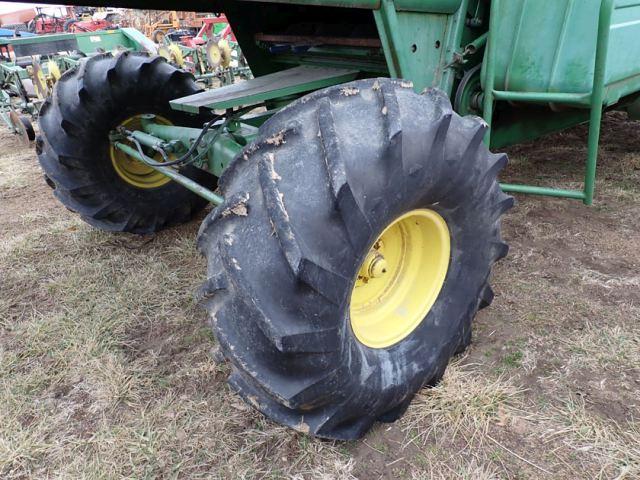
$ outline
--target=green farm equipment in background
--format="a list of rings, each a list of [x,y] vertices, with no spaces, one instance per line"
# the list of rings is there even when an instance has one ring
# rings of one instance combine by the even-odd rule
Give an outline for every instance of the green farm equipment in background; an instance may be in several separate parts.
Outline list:
[[[439,382],[451,357],[471,344],[471,319],[494,299],[489,277],[493,264],[508,253],[500,232],[500,217],[514,204],[507,191],[593,201],[600,126],[603,111],[614,109],[637,113],[640,88],[640,0],[186,0],[179,8],[225,13],[256,78],[204,92],[192,76],[156,57],[133,53],[96,55],[67,70],[42,108],[37,149],[40,162],[59,201],[102,230],[146,234],[189,220],[209,203],[216,206],[203,221],[197,244],[207,259],[208,276],[198,294],[209,314],[223,357],[231,363],[230,385],[251,405],[276,421],[309,434],[336,439],[359,438],[377,421],[393,421],[403,414],[418,389]],[[546,185],[499,185],[498,177],[507,157],[488,151],[588,122],[589,136],[584,181],[562,188]],[[148,1],[114,0],[109,5],[147,7]],[[179,2],[168,1],[161,7],[176,8]]]
[[[144,51],[155,54],[155,46],[137,30],[125,28],[118,30],[72,34],[64,34],[10,38],[0,38],[0,118],[10,130],[19,135],[26,142],[34,140],[35,134],[30,120],[36,117],[43,102],[50,94],[54,85],[65,71],[79,64],[80,60],[88,56],[108,51]]]

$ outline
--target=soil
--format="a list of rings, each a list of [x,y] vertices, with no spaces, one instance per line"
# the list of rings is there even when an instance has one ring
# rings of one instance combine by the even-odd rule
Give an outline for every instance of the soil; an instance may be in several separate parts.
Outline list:
[[[339,445],[309,439],[271,424],[245,407],[223,383],[229,370],[223,365],[209,364],[216,342],[207,334],[204,315],[195,309],[188,291],[161,311],[132,309],[122,331],[113,328],[124,370],[131,365],[144,365],[154,377],[154,390],[142,389],[116,410],[133,426],[156,397],[180,399],[167,421],[175,423],[188,397],[219,403],[204,413],[217,422],[214,427],[204,421],[185,423],[173,443],[161,447],[173,451],[197,437],[201,443],[220,435],[234,450],[218,461],[194,455],[193,467],[177,477],[188,478],[195,472],[248,477],[333,478],[611,478],[640,473],[639,454],[622,439],[637,439],[640,399],[640,222],[640,122],[629,122],[622,113],[611,113],[604,120],[595,205],[588,208],[577,201],[517,195],[518,204],[503,220],[503,235],[512,250],[492,274],[496,300],[476,318],[473,343],[454,368],[472,369],[475,379],[489,379],[517,389],[517,408],[506,400],[496,409],[445,435],[419,434],[452,412],[429,410],[424,406],[451,392],[451,383],[420,394],[422,400],[410,409],[409,416],[425,416],[417,427],[406,420],[376,426],[362,441]],[[32,222],[60,222],[74,216],[57,202],[38,169],[33,148],[20,145],[16,137],[0,131],[0,241],[6,243],[25,234]],[[582,126],[507,151],[512,162],[502,176],[505,181],[579,188],[586,154],[586,128]],[[198,230],[196,222],[154,237],[99,235],[94,252],[108,265],[119,254],[125,259],[114,264],[114,278],[127,279],[151,254],[162,258],[166,268],[175,268],[181,285],[196,286],[204,276],[204,259],[194,256],[185,270],[180,250]],[[57,279],[53,272],[18,279],[26,291],[5,304],[6,319],[0,319],[0,351],[14,351],[27,340],[19,339],[20,324],[27,322],[30,305],[55,310],[60,298],[51,293]],[[43,398],[76,399],[69,435],[90,439],[110,413],[98,421],[83,375],[73,374],[29,397],[27,402],[40,402]],[[55,476],[69,467],[56,461],[58,450],[6,462],[18,478]],[[63,225],[66,233],[76,239],[93,235],[91,227],[77,222]],[[178,459],[160,461],[154,475],[169,476]],[[73,242],[57,238],[56,248],[74,260]],[[132,466],[113,475],[145,476],[149,471]],[[27,362],[7,381],[16,382],[31,368]],[[36,273],[42,258],[35,255],[25,260]],[[95,461],[92,451],[82,451],[85,464]],[[7,260],[0,268],[17,269],[21,264]],[[38,417],[26,417],[26,429]],[[485,425],[473,433],[467,425]],[[0,474],[4,470],[0,447]],[[192,461],[181,453],[186,466]],[[151,308],[158,299],[149,297]],[[130,443],[122,451],[130,453]]]

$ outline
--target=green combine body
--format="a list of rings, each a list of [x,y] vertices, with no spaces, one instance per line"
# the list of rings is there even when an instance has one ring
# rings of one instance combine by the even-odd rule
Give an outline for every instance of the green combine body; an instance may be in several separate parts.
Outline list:
[[[489,283],[491,267],[509,251],[500,234],[500,218],[514,203],[508,191],[593,201],[601,117],[608,108],[637,113],[640,105],[640,0],[201,0],[180,2],[180,8],[225,13],[255,77],[249,81],[201,92],[190,75],[158,59],[131,53],[93,56],[69,70],[42,108],[39,160],[58,199],[94,226],[111,231],[150,233],[189,219],[208,202],[217,205],[203,223],[197,242],[208,263],[208,277],[199,293],[208,312],[223,355],[232,364],[231,384],[250,404],[278,422],[317,436],[340,439],[360,438],[375,421],[392,421],[401,416],[419,387],[438,383],[451,356],[470,345],[472,317],[494,299]],[[507,158],[489,151],[551,133],[589,121],[589,138],[583,185],[559,190],[545,185],[504,185],[497,180]],[[148,8],[148,2],[115,0],[110,5]],[[161,7],[176,8],[172,0]]]
[[[462,114],[472,113],[482,116],[490,125],[491,148],[504,147],[591,120],[592,127],[584,189],[572,191],[535,187],[508,185],[504,190],[578,198],[590,205],[593,199],[601,107],[624,108],[634,103],[640,88],[640,49],[634,39],[640,37],[640,2],[635,1],[513,0],[484,1],[480,0],[385,0],[365,2],[353,1],[220,2],[220,7],[228,16],[256,76],[300,65],[326,66],[358,70],[360,76],[386,76],[411,80],[417,92],[427,87],[438,87],[454,99],[457,95]],[[290,34],[292,24],[300,23],[306,26],[313,22],[318,30],[333,28],[334,45],[319,45],[313,35]],[[309,49],[271,52],[268,48],[279,41],[288,45],[308,43]],[[474,79],[461,85],[464,75],[479,64],[483,66]],[[363,32],[360,39],[353,38],[354,32]]]

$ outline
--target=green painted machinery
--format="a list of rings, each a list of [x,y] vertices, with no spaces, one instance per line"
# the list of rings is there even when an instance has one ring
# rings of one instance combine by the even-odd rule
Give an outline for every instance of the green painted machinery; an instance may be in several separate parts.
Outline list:
[[[359,8],[359,18],[369,16],[374,38],[368,38],[369,46],[378,41],[384,53],[384,60],[357,50],[346,53],[346,47],[326,46],[312,48],[304,54],[266,55],[266,49],[253,47],[263,30],[282,27],[261,24],[257,35],[260,10],[254,15],[239,15],[244,2],[227,2],[237,15],[227,14],[233,23],[238,21],[238,30],[250,34],[239,38],[241,43],[249,43],[253,48],[242,46],[256,74],[281,67],[278,63],[296,63],[353,67],[370,74],[381,74],[413,81],[416,90],[436,86],[447,93],[462,113],[473,113],[481,116],[491,125],[491,147],[498,148],[528,140],[584,122],[591,121],[589,147],[584,186],[577,191],[505,184],[504,190],[581,199],[589,205],[593,199],[600,119],[602,108],[625,108],[634,102],[640,87],[640,48],[635,40],[640,34],[640,1],[515,0],[482,1],[466,0],[379,0],[381,1],[291,2],[307,5],[330,5]],[[281,19],[288,7],[272,6],[274,18]]]
[[[191,1],[181,7],[197,10],[216,9],[227,15],[255,75],[261,76],[301,65],[356,69],[358,78],[381,75],[412,80],[417,92],[426,87],[438,87],[448,94],[460,112],[479,114],[491,125],[487,137],[492,147],[497,148],[528,140],[581,123],[590,122],[589,149],[583,188],[570,190],[553,189],[542,186],[505,185],[503,190],[580,199],[589,205],[593,200],[601,110],[614,108],[638,110],[634,104],[640,85],[639,47],[633,39],[640,35],[640,3],[633,0],[544,0],[538,1],[516,0],[385,0],[323,1],[309,0],[262,2],[220,0],[216,2]],[[77,39],[82,49],[93,37],[86,33]],[[124,1],[120,4],[145,6],[134,1]],[[317,33],[324,25],[331,34]],[[356,27],[344,36],[349,26]]]
[[[494,299],[489,277],[493,264],[508,253],[500,234],[500,218],[514,203],[507,191],[593,201],[601,118],[605,110],[618,109],[638,114],[640,82],[640,0],[189,0],[178,3],[180,8],[225,13],[255,78],[203,92],[192,76],[157,58],[135,53],[94,55],[69,69],[42,108],[37,152],[49,184],[63,204],[103,230],[149,234],[190,219],[209,202],[216,206],[205,219],[198,235],[198,248],[207,257],[208,275],[198,295],[208,312],[224,358],[231,363],[230,385],[250,404],[281,424],[328,439],[360,438],[375,421],[393,421],[404,413],[417,389],[439,382],[451,357],[471,344],[471,319]],[[561,189],[543,185],[500,185],[497,176],[508,160],[492,150],[589,122],[588,150],[583,183]],[[148,1],[113,0],[109,6],[148,7]],[[178,2],[169,0],[162,8],[176,8]]]
[[[58,54],[62,52],[75,52],[86,56],[101,52],[122,49],[137,51],[155,52],[155,45],[140,32],[131,28],[121,28],[123,29],[93,32],[68,33],[19,38],[6,38],[0,39],[0,46],[11,46],[17,57],[44,56]]]

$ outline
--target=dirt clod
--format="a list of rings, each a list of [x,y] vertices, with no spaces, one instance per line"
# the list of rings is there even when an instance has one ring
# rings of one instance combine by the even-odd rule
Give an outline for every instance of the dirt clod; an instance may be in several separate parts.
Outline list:
[[[270,145],[277,146],[278,146],[282,145],[286,143],[285,138],[285,132],[286,131],[282,130],[281,131],[268,138],[267,137],[266,143]]]
[[[249,199],[249,195],[247,193],[244,198],[232,206],[225,209],[221,214],[222,217],[228,217],[229,215],[246,216],[248,215],[247,203]]]
[[[359,89],[352,87],[345,87],[340,90],[340,91],[343,96],[353,96],[358,94],[359,93]]]

